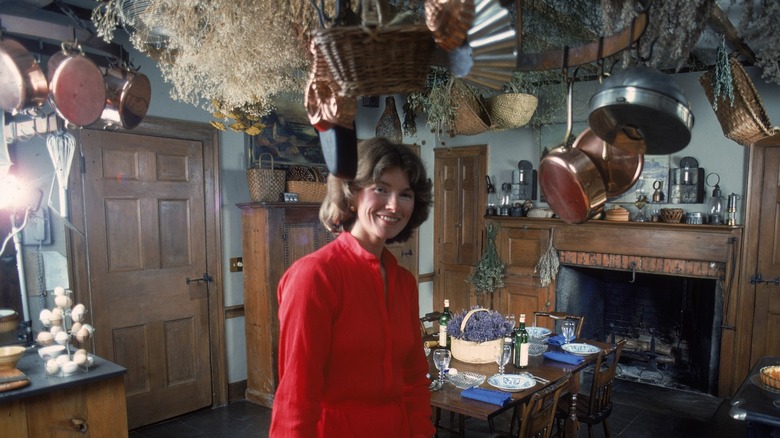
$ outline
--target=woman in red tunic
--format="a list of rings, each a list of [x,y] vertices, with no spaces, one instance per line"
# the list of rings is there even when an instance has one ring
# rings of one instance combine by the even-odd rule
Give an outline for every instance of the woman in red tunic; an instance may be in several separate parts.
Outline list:
[[[358,150],[358,169],[354,181],[329,176],[327,196],[320,209],[320,219],[338,238],[317,251],[296,261],[285,273],[278,286],[280,331],[279,348],[279,384],[274,398],[270,436],[275,437],[388,437],[431,437],[436,433],[430,419],[428,365],[423,351],[419,322],[417,281],[385,247],[385,243],[404,242],[428,217],[432,200],[431,185],[422,162],[412,149],[380,137],[360,143]]]

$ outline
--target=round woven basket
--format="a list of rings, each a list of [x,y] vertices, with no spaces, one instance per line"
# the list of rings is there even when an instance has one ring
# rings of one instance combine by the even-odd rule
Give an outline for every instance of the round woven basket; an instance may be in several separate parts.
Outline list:
[[[482,98],[478,95],[463,81],[456,79],[452,81],[451,90],[451,94],[453,105],[456,109],[453,124],[453,133],[456,135],[474,135],[486,132],[491,127],[491,120]]]
[[[684,209],[680,208],[662,208],[660,211],[661,219],[662,217],[663,222],[670,223],[680,223],[682,219],[684,213]]]
[[[451,355],[457,360],[468,363],[481,364],[491,363],[495,362],[494,355],[495,346],[501,345],[503,339],[499,339],[483,342],[476,342],[459,339],[452,337]],[[469,318],[476,312],[484,311],[487,312],[489,310],[480,308],[469,311],[465,316],[461,324],[461,332],[465,331],[465,326]]]
[[[490,97],[484,102],[491,122],[490,131],[498,131],[517,128],[524,126],[529,122],[537,107],[538,103],[538,98],[532,95],[520,93],[505,93]]]

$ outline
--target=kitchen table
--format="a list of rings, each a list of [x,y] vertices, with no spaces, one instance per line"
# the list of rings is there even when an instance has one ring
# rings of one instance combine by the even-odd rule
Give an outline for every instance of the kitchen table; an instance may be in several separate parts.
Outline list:
[[[746,435],[751,438],[776,436],[772,434],[780,434],[780,391],[766,386],[760,380],[759,372],[762,367],[772,365],[780,365],[780,357],[764,356],[756,362],[744,380],[732,399],[730,413],[733,418],[747,422]]]
[[[502,406],[461,397],[462,390],[448,382],[440,390],[431,392],[431,405],[434,409],[435,415],[434,423],[437,429],[446,430],[465,438],[465,419],[470,417],[482,421],[487,421],[491,432],[494,432],[494,417],[511,409],[515,409],[513,416],[520,416],[522,407],[534,393],[546,387],[568,372],[573,374],[562,393],[572,393],[572,403],[569,416],[566,422],[567,436],[577,436],[579,427],[576,415],[576,395],[580,388],[581,371],[596,362],[597,354],[583,355],[583,361],[576,365],[550,360],[541,355],[529,357],[529,366],[524,369],[515,368],[510,362],[505,368],[505,374],[515,374],[526,371],[550,382],[545,384],[539,383],[526,390],[511,393],[512,398],[510,402]],[[486,375],[486,381],[478,387],[489,389],[496,389],[487,382],[488,377],[497,373],[498,367],[497,363],[481,364],[466,363],[453,358],[449,368],[455,368],[460,372],[467,371]],[[441,410],[445,410],[459,415],[458,430],[451,429],[441,424]],[[587,340],[581,341],[593,345],[607,351],[615,347],[611,344]],[[433,363],[432,352],[428,357],[430,375],[433,380],[438,377],[438,371]],[[559,346],[550,345],[548,351],[562,351]],[[515,422],[513,418],[510,428],[514,428]],[[510,430],[510,435],[514,435],[514,430]]]

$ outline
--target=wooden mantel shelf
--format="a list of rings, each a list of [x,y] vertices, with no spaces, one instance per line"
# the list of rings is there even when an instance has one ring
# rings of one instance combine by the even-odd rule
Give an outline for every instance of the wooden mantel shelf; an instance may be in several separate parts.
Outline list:
[[[697,225],[648,222],[614,222],[602,220],[593,220],[583,224],[571,225],[557,219],[547,219],[516,217],[489,217],[504,227],[521,228],[544,228],[552,230],[553,246],[558,250],[561,262],[565,264],[642,272],[699,277],[723,277],[727,262],[733,262],[739,248],[742,226]]]

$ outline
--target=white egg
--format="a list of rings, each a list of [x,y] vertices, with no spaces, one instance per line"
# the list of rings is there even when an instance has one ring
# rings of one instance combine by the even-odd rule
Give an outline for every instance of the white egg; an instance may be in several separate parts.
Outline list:
[[[62,309],[58,308],[55,308],[51,310],[51,324],[54,325],[60,326],[62,324],[63,314]]]
[[[54,340],[54,338],[52,334],[46,331],[43,331],[38,334],[36,339],[39,344],[43,346],[47,346],[53,344]]]
[[[82,328],[86,329],[89,333],[90,335],[94,333],[94,327],[89,324],[85,323]]]
[[[56,334],[65,330],[60,326],[52,326],[49,331],[55,338],[56,340]]]
[[[91,333],[87,328],[85,324],[76,334],[76,339],[77,339],[79,343],[86,343],[89,339]]]
[[[59,372],[60,366],[57,361],[57,359],[52,358],[47,361],[45,367],[46,373],[50,375],[57,374],[55,373]]]
[[[55,297],[55,304],[60,308],[67,308],[71,307],[72,303],[72,299],[69,296],[65,295],[60,295]]]
[[[60,296],[65,295],[65,291],[64,287],[58,286],[56,287],[55,287],[53,291],[55,296]]]
[[[43,325],[47,327],[51,325],[51,321],[52,313],[49,309],[44,309],[40,311],[39,319]]]
[[[75,373],[78,369],[78,365],[76,362],[72,361],[66,361],[65,363],[61,365],[62,370],[64,375],[69,375]]]
[[[80,329],[82,328],[82,324],[79,322],[74,322],[72,326],[71,327],[71,333],[73,334],[77,334]]]
[[[56,361],[59,366],[61,366],[66,362],[70,361],[70,357],[66,354],[62,354],[56,358]]]
[[[85,306],[82,304],[76,304],[73,308],[71,312],[71,317],[74,322],[82,322],[85,314],[86,312]]]
[[[61,345],[65,345],[69,342],[70,336],[67,332],[62,331],[62,332],[57,333],[54,338],[55,342],[56,342]]]
[[[87,362],[87,357],[86,353],[76,352],[73,357],[73,362],[74,362],[78,365],[85,365]]]

